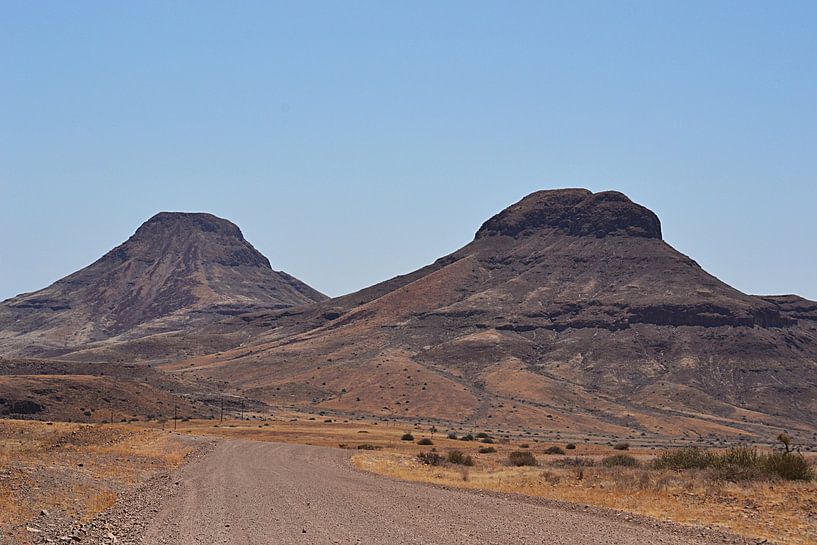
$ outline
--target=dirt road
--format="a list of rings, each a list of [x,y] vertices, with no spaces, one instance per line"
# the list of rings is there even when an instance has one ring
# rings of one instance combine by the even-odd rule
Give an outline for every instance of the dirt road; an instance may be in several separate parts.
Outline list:
[[[142,545],[191,545],[229,544],[234,545],[359,544],[481,544],[568,544],[575,545],[604,544],[640,545],[671,544],[685,545],[724,542],[669,527],[630,522],[577,509],[564,509],[512,497],[500,497],[394,481],[354,470],[348,462],[348,453],[338,450],[296,445],[243,441],[222,441],[203,459],[184,468],[178,478],[177,492],[159,506],[143,536]]]

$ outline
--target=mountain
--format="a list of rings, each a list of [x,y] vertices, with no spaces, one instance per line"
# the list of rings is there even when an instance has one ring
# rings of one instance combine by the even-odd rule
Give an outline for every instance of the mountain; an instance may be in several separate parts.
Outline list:
[[[752,434],[767,435],[780,428],[814,431],[817,410],[817,303],[794,296],[761,297],[744,294],[715,278],[663,240],[658,216],[619,193],[569,189],[535,192],[486,221],[470,244],[426,267],[344,297],[284,311],[260,311],[220,322],[219,331],[250,331],[254,342],[234,349],[165,365],[165,370],[178,376],[225,380],[248,396],[270,403],[388,417],[435,418],[512,430],[547,429],[562,433],[603,433],[655,436],[719,437]]]
[[[125,341],[171,332],[184,332],[228,316],[259,309],[279,309],[326,300],[325,296],[290,275],[272,269],[268,260],[245,239],[236,224],[209,214],[162,212],[149,219],[124,243],[110,251],[92,264],[39,291],[18,296],[0,303],[0,349],[4,355],[60,355],[86,347]]]

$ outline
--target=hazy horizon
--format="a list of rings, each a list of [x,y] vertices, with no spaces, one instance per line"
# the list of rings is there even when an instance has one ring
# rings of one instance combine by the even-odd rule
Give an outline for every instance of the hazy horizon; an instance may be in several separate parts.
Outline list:
[[[158,211],[206,211],[233,221],[270,262],[330,296],[347,293],[421,267],[469,242],[482,221],[534,190],[564,187],[619,190],[660,216],[665,240],[723,281],[749,294],[793,293],[817,300],[817,216],[814,212],[817,182],[817,3],[697,3],[676,6],[648,3],[495,4],[480,2],[386,6],[376,3],[299,5],[262,3],[130,4],[41,2],[6,4],[0,27],[0,64],[6,85],[0,86],[0,300],[39,289],[87,265],[131,235],[140,224]]]

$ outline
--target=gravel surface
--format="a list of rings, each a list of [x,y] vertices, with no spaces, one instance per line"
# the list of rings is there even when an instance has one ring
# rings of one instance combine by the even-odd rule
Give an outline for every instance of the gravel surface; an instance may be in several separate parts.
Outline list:
[[[625,545],[744,543],[727,535],[579,506],[564,506],[522,497],[478,493],[397,481],[357,471],[350,466],[348,451],[297,445],[232,440],[219,442],[209,453],[179,471],[160,506],[145,506],[140,516],[148,525],[139,527],[140,545],[253,544],[414,544],[571,544],[620,544]],[[132,531],[122,542],[128,542],[136,535]]]
[[[185,437],[198,447],[187,465],[174,472],[161,472],[123,497],[112,507],[86,523],[75,523],[43,512],[28,529],[33,543],[78,543],[132,545],[201,545],[400,544],[559,545],[654,545],[755,544],[728,534],[688,527],[608,510],[529,497],[467,491],[394,480],[356,470],[350,464],[348,451],[299,445],[233,440],[212,441],[208,439]]]

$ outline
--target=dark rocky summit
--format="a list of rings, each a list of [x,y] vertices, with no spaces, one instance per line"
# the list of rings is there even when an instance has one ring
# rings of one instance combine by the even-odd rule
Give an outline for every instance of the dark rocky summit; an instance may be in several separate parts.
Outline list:
[[[476,238],[497,235],[516,237],[544,231],[559,232],[576,236],[631,236],[661,239],[661,228],[659,218],[648,209],[634,203],[622,193],[611,191],[596,193],[583,189],[540,191],[532,194],[488,220],[477,232]]]

